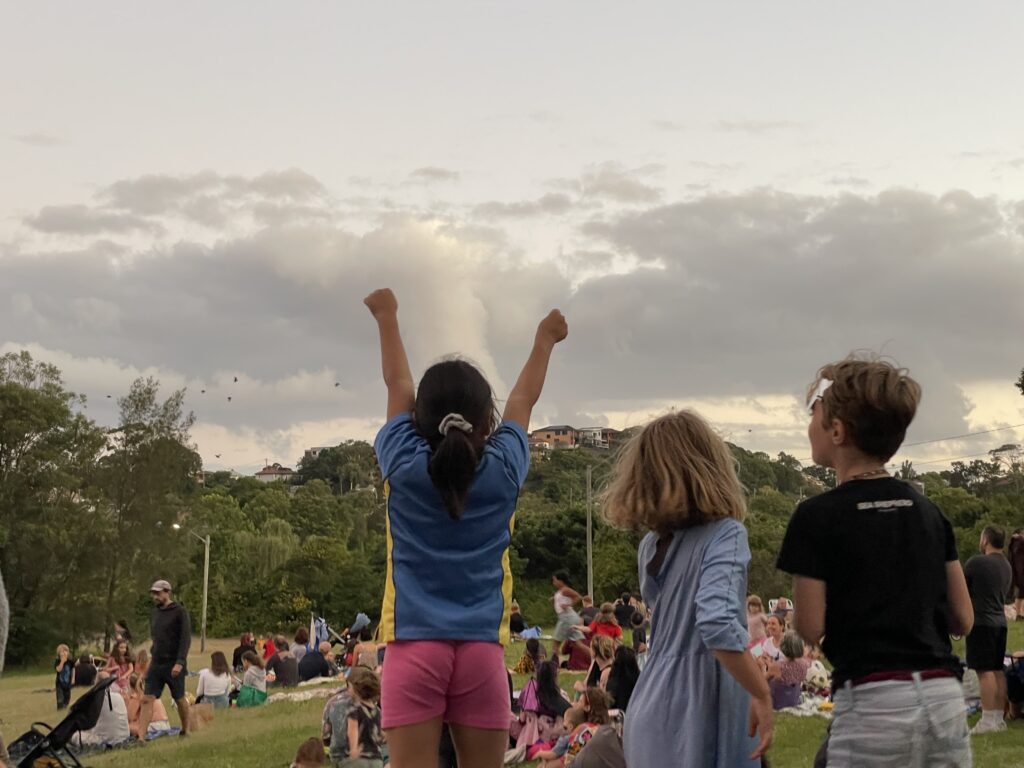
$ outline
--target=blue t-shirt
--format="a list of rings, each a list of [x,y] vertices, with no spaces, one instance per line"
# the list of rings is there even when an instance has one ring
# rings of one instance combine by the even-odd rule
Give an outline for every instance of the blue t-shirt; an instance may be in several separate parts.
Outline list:
[[[509,554],[517,498],[529,468],[528,438],[521,425],[504,421],[487,441],[460,521],[452,520],[427,471],[431,452],[428,442],[415,430],[410,413],[403,413],[389,420],[377,435],[374,446],[385,483],[387,506],[387,572],[380,628],[381,640],[469,640],[507,643],[512,587]]]

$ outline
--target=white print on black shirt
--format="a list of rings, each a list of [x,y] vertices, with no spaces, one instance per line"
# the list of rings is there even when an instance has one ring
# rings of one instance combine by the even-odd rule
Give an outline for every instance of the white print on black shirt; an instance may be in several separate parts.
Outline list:
[[[894,500],[872,501],[857,503],[857,510],[882,509],[890,509],[900,507],[912,507],[915,503],[910,499],[898,499]]]

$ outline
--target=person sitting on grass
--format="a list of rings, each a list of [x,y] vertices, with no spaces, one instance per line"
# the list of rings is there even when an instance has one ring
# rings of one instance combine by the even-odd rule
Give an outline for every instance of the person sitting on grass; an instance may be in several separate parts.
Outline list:
[[[798,706],[801,700],[801,689],[811,663],[804,655],[804,644],[798,635],[791,630],[784,634],[780,644],[782,659],[777,662],[769,662],[767,672],[774,710],[778,710]]]
[[[313,736],[301,744],[293,761],[290,768],[316,768],[325,764],[326,762],[324,749],[322,743]]]
[[[379,707],[380,691],[380,682],[376,673],[363,667],[353,667],[347,682],[347,688],[352,704],[347,716],[348,758],[341,764],[346,768],[383,768],[383,758],[381,748],[384,742],[384,737],[381,727],[381,715]]]
[[[513,599],[511,604],[509,620],[509,631],[513,639],[518,639],[527,626],[524,618],[522,615],[519,603]]]
[[[294,643],[291,644],[290,649],[292,653],[298,661],[302,660],[306,653],[311,651],[309,634],[307,628],[299,628],[295,634]]]
[[[196,694],[197,703],[201,700],[207,703],[212,703],[215,709],[227,708],[229,704],[229,693],[231,689],[233,680],[227,662],[225,654],[220,651],[215,651],[211,656],[211,666],[200,671]]]
[[[359,641],[352,650],[352,666],[361,666],[374,671],[379,667],[378,661],[378,648],[377,643],[373,641],[373,630],[368,624],[359,631]]]
[[[591,649],[593,654],[593,661],[585,680],[577,680],[574,685],[574,689],[581,695],[587,687],[597,687],[604,690],[606,686],[611,667],[614,661],[615,649],[615,641],[608,636],[598,635],[593,638]]]
[[[577,731],[585,727],[586,713],[580,708],[568,708],[563,717],[564,732],[550,749],[537,751],[532,757],[540,762],[540,768],[561,768],[564,764],[564,758],[573,739],[577,735]]]
[[[232,670],[236,672],[242,671],[242,664],[241,659],[243,654],[247,651],[257,652],[255,640],[251,633],[246,632],[241,635],[239,639],[239,645],[233,650],[232,661]]]
[[[130,677],[130,685],[128,692],[124,695],[130,734],[139,740],[144,741],[146,735],[151,734],[158,735],[170,731],[169,717],[163,702],[159,699],[154,699],[152,711],[152,718],[147,727],[147,734],[141,732],[141,704],[144,693],[143,688],[143,682],[144,678],[134,672]]]
[[[266,665],[266,669],[271,686],[275,688],[286,687],[293,687],[298,685],[299,679],[298,662],[289,647],[285,637],[280,635],[270,643],[276,648],[275,652],[270,658]]]
[[[263,667],[263,662],[254,651],[246,651],[242,657],[244,672],[242,684],[237,701],[237,706],[241,708],[260,705],[264,703],[267,697],[266,688],[266,673]]]
[[[304,682],[318,678],[331,678],[339,676],[339,670],[331,658],[332,652],[332,647],[329,641],[324,641],[319,644],[317,652],[309,652],[298,662],[298,670],[300,681]]]
[[[592,622],[585,627],[585,631],[591,632],[595,636],[605,636],[617,641],[621,640],[622,636],[622,629],[615,616],[613,603],[607,602],[601,605],[599,612]],[[636,615],[635,611],[632,615]]]
[[[79,657],[75,666],[74,677],[74,686],[78,687],[91,688],[96,680],[97,670],[94,658],[92,654],[84,654]]]
[[[512,671],[517,674],[534,674],[540,663],[546,659],[546,656],[542,645],[537,638],[531,638],[526,641],[524,653]]]
[[[570,765],[591,739],[600,726],[610,724],[610,715],[608,709],[608,697],[604,690],[594,687],[587,687],[580,698],[572,707],[582,712],[584,723],[575,729],[564,757],[564,762],[566,766]]]
[[[637,662],[637,655],[634,649],[624,646],[620,646],[615,650],[614,660],[609,673],[605,688],[610,698],[610,704],[617,709],[625,713],[640,674],[640,669]]]
[[[128,741],[131,737],[125,698],[109,688],[104,696],[98,720],[93,728],[79,733],[74,741],[84,746],[105,747],[117,745]],[[99,680],[104,680],[112,677],[109,673],[101,672],[97,675]]]

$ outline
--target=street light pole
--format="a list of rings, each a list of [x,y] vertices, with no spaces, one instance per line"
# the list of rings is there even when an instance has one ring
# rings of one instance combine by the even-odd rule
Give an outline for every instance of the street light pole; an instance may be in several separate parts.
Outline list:
[[[201,644],[200,648],[201,652],[205,652],[205,645],[207,626],[208,593],[209,575],[210,537],[208,533],[204,540],[205,551],[204,552],[204,578],[202,610]]]
[[[205,645],[207,625],[208,594],[209,574],[210,542],[210,535],[208,534],[204,537],[197,534],[193,530],[186,529],[188,533],[200,541],[204,544],[204,576],[202,610],[201,639],[200,651],[205,653]],[[182,526],[176,523],[171,526],[176,530],[181,530]]]
[[[586,525],[587,539],[586,543],[587,567],[587,586],[588,594],[592,597],[594,596],[593,575],[593,536],[592,513],[592,466],[588,465],[586,468]]]

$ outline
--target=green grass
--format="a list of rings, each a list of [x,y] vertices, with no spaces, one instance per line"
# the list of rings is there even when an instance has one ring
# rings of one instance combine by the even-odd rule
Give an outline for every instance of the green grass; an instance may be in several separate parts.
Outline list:
[[[172,736],[160,739],[142,748],[132,748],[89,757],[85,764],[99,768],[232,768],[237,766],[288,767],[300,742],[319,733],[323,699],[310,702],[274,704],[252,709],[219,712],[212,725],[184,740]],[[7,743],[25,731],[35,719],[55,724],[57,720],[51,673],[15,673],[0,678],[0,718]],[[773,768],[809,768],[825,733],[826,721],[820,718],[801,718],[781,716],[776,719],[776,736],[770,755]],[[1024,721],[1010,722],[1008,732],[973,738],[975,766],[982,768],[1024,768]],[[208,664],[209,654],[214,650],[231,651],[236,640],[214,640],[207,643],[207,653],[201,656],[197,651],[190,655],[190,669],[197,670]],[[1024,648],[1024,625],[1011,625],[1010,648]],[[511,667],[523,652],[523,644],[515,644],[506,651],[506,659]],[[569,689],[580,674],[563,673],[560,677],[563,687]],[[172,724],[177,725],[176,716],[165,693]],[[521,686],[526,677],[515,676],[515,687]],[[196,679],[189,678],[189,689],[194,691]]]

